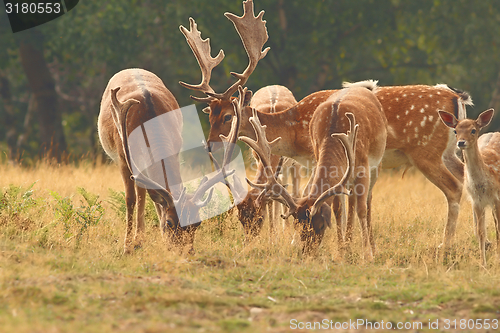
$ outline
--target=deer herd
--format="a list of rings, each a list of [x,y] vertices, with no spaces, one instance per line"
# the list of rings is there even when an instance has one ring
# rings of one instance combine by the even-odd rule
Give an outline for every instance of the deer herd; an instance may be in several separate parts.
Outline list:
[[[435,86],[415,85],[384,87],[371,80],[344,84],[342,89],[318,91],[307,96],[298,102],[287,88],[280,86],[266,86],[254,94],[244,86],[260,60],[266,56],[270,47],[263,49],[268,37],[263,10],[255,17],[253,0],[244,0],[244,16],[224,13],[238,32],[249,59],[248,66],[241,74],[232,72],[237,81],[224,92],[218,93],[210,86],[211,72],[224,58],[223,50],[212,58],[209,38],[202,39],[195,20],[190,18],[190,29],[179,27],[198,62],[202,76],[201,83],[196,85],[179,82],[183,87],[203,93],[203,97],[190,96],[196,101],[209,104],[202,110],[209,115],[210,130],[206,146],[210,152],[225,147],[222,165],[212,160],[218,171],[211,179],[204,178],[194,193],[187,193],[182,184],[179,155],[183,140],[181,134],[183,119],[176,99],[155,74],[142,69],[126,69],[113,76],[104,91],[98,123],[100,141],[105,151],[119,166],[125,189],[127,227],[124,250],[127,254],[142,243],[144,235],[144,211],[147,192],[154,203],[158,216],[163,237],[171,243],[192,248],[195,230],[199,224],[199,209],[212,201],[213,185],[233,182],[233,188],[245,186],[228,167],[237,140],[244,142],[252,149],[257,162],[257,171],[253,180],[245,179],[251,187],[246,196],[234,202],[247,239],[255,237],[261,230],[266,209],[272,202],[279,203],[268,217],[270,224],[293,216],[305,252],[317,251],[327,228],[332,226],[332,217],[336,221],[338,246],[341,251],[348,249],[351,243],[355,214],[360,222],[364,259],[371,262],[375,254],[375,238],[372,231],[371,210],[372,192],[381,168],[415,167],[443,192],[448,204],[448,210],[442,245],[447,250],[453,243],[463,186],[472,200],[475,230],[480,246],[482,264],[486,265],[486,247],[485,206],[492,205],[495,224],[498,256],[500,260],[500,133],[490,133],[479,136],[479,131],[491,122],[493,109],[485,111],[475,120],[466,119],[466,106],[473,103],[468,93],[440,84]],[[169,175],[168,180],[151,179],[140,158],[131,155],[131,133],[136,129],[143,130],[149,120],[169,114],[168,140],[157,139],[155,135],[145,136],[144,157],[158,156],[158,149],[167,150],[170,157],[155,165]],[[299,165],[310,167],[311,175],[303,190],[299,194]],[[278,178],[285,168],[293,175],[293,185],[290,191]],[[285,207],[281,219],[276,213],[281,203]],[[457,147],[463,151],[464,163],[456,155]],[[133,216],[137,204],[135,232],[133,236]]]

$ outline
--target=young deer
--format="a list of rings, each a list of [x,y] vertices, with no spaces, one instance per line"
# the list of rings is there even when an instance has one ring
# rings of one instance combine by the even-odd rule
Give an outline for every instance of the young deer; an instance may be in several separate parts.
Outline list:
[[[270,195],[273,199],[285,202],[289,209],[284,219],[291,215],[302,225],[301,238],[305,243],[305,250],[310,251],[319,245],[327,227],[331,225],[331,208],[327,203],[333,196],[343,193],[354,193],[349,199],[350,211],[356,211],[360,222],[366,260],[373,260],[371,228],[368,224],[368,216],[372,189],[378,175],[378,170],[384,152],[387,135],[386,128],[387,124],[380,103],[371,91],[365,88],[354,87],[344,89],[333,94],[319,106],[310,123],[309,130],[315,157],[317,162],[308,192],[303,198],[294,198],[279,184],[269,171],[266,175],[269,180],[264,184],[250,184],[262,190],[261,195]],[[262,125],[259,119],[262,114],[252,108],[253,116],[248,119],[254,128],[256,140],[245,136],[239,138],[257,151],[263,164],[267,164],[273,146],[283,139],[279,137],[269,142],[266,137],[267,125]],[[337,220],[337,233],[339,240],[339,247],[343,245],[340,216]],[[250,112],[248,107],[239,111],[239,115]],[[352,223],[354,216],[350,216],[349,222]]]
[[[486,255],[485,251],[486,237],[485,210],[486,206],[491,206],[495,223],[496,236],[497,240],[497,252],[500,260],[500,228],[499,224],[500,212],[500,133],[497,132],[485,134],[478,138],[480,130],[485,127],[490,123],[494,113],[492,108],[481,113],[476,120],[467,119],[461,120],[457,120],[455,116],[447,112],[439,111],[439,116],[445,125],[455,130],[457,141],[457,147],[462,150],[465,163],[465,187],[472,201],[475,230],[479,242],[482,265],[486,266]]]
[[[176,100],[160,79],[152,73],[141,69],[126,69],[114,75],[110,80],[103,94],[98,122],[98,129],[100,141],[106,153],[118,164],[125,187],[126,213],[127,224],[124,249],[125,253],[130,253],[135,246],[140,246],[144,229],[144,211],[147,191],[153,201],[159,218],[162,236],[179,245],[188,245],[192,248],[194,232],[199,223],[190,224],[194,221],[199,221],[199,209],[205,206],[210,200],[213,186],[225,178],[221,170],[209,179],[205,178],[194,193],[186,195],[185,188],[181,189],[182,182],[179,164],[179,154],[182,144],[182,115]],[[141,128],[144,136],[146,156],[132,156],[129,144],[129,135],[137,128]],[[146,133],[145,123],[168,113],[169,118],[163,133]],[[228,164],[230,155],[237,139],[238,123],[234,120],[232,130],[226,139],[232,143],[224,157],[223,168]],[[151,161],[153,156],[169,156],[143,170],[136,166],[141,165],[147,160]],[[158,184],[158,179],[154,180],[150,176],[159,174],[154,169],[159,167],[168,171],[168,180],[166,176]],[[135,237],[131,237],[133,226],[133,214],[136,202],[138,202]],[[206,199],[202,200],[204,193],[210,190]]]

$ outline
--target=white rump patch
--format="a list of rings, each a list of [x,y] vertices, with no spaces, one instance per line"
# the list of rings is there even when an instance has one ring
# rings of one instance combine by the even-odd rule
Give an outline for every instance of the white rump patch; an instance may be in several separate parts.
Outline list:
[[[375,93],[378,87],[377,84],[378,84],[378,80],[364,80],[366,81],[353,82],[355,83],[344,82],[342,83],[342,87],[344,88],[359,87],[363,87],[368,89]]]

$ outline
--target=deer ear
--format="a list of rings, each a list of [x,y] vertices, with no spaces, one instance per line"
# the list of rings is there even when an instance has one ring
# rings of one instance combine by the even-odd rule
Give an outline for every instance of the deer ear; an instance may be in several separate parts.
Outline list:
[[[494,114],[494,109],[491,108],[481,113],[478,117],[476,121],[480,129],[486,127],[491,121]]]
[[[253,94],[252,91],[248,90],[247,91],[244,97],[244,106],[249,106],[251,99]]]
[[[203,112],[207,114],[210,114],[211,110],[209,106],[208,106],[204,108],[203,107],[202,112]]]
[[[458,123],[458,121],[453,114],[443,111],[439,110],[438,113],[440,118],[445,125],[451,128],[455,128]]]

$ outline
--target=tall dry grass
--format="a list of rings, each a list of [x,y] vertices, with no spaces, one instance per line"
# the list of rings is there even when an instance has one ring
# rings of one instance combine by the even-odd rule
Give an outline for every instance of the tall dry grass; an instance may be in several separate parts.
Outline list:
[[[204,331],[225,332],[289,331],[289,318],[309,320],[326,316],[332,319],[364,318],[394,320],[422,320],[462,316],[489,318],[499,317],[500,294],[496,288],[500,275],[494,251],[488,251],[488,268],[481,267],[473,230],[470,203],[463,199],[455,239],[456,245],[444,259],[438,256],[446,215],[446,202],[442,193],[419,173],[408,172],[403,179],[398,172],[383,172],[374,188],[372,221],[377,249],[374,263],[363,262],[359,228],[356,221],[351,255],[342,256],[337,249],[335,230],[328,230],[317,255],[304,257],[293,228],[289,226],[271,235],[266,224],[260,237],[245,245],[242,228],[232,212],[205,221],[196,232],[194,255],[172,250],[164,243],[152,218],[147,221],[145,243],[133,255],[122,255],[125,227],[124,218],[111,207],[109,189],[124,191],[116,165],[109,164],[70,166],[55,166],[42,163],[33,168],[1,165],[0,187],[4,192],[10,184],[27,188],[34,182],[32,197],[39,201],[25,212],[8,216],[4,210],[0,215],[0,330],[23,332],[44,331],[145,331],[180,332]],[[74,235],[78,229],[75,221],[69,235],[56,213],[58,204],[51,191],[69,199],[75,209],[86,204],[77,187],[99,196],[104,212],[103,218],[85,231],[78,246]],[[496,238],[488,215],[488,234],[490,241]]]
[[[432,262],[436,261],[437,245],[441,243],[447,210],[444,195],[418,172],[408,172],[403,179],[399,172],[383,172],[374,188],[372,220],[377,250],[376,263],[381,264],[392,263],[396,265],[410,263]],[[33,189],[35,197],[41,199],[45,208],[37,214],[37,227],[54,224],[56,203],[50,193],[54,191],[64,197],[69,197],[75,206],[80,205],[83,198],[77,192],[77,187],[82,187],[87,191],[98,195],[105,210],[103,222],[88,231],[98,238],[87,237],[89,244],[100,243],[106,249],[105,239],[113,239],[113,243],[121,244],[125,227],[123,218],[112,209],[108,201],[110,196],[109,188],[115,191],[123,191],[122,181],[115,165],[106,163],[95,165],[82,163],[79,167],[68,165],[56,166],[41,162],[35,168],[24,168],[16,166],[3,165],[0,188],[5,188],[12,184],[26,187],[35,182]],[[252,246],[244,247],[242,230],[232,211],[205,222],[197,232],[195,248],[200,252],[221,251],[228,255],[236,255],[250,251],[258,251],[268,252],[271,257],[298,255],[300,245],[298,240],[291,244],[295,233],[290,221],[285,223],[288,227],[278,229],[276,235],[270,236],[266,225],[260,238],[253,242]],[[469,200],[463,198],[458,222],[454,255],[474,262],[477,254],[472,220],[472,215]],[[327,257],[333,260],[341,260],[336,243],[335,230],[328,230],[318,255]],[[362,253],[358,223],[356,219],[352,250],[355,263],[362,262],[361,258],[356,258],[356,253]],[[163,247],[162,241],[158,237],[158,230],[149,222],[147,226],[148,238],[155,247]],[[490,240],[495,238],[490,216],[488,214],[488,233]],[[282,225],[284,221],[275,221],[275,225]],[[55,240],[59,235],[51,235]]]

